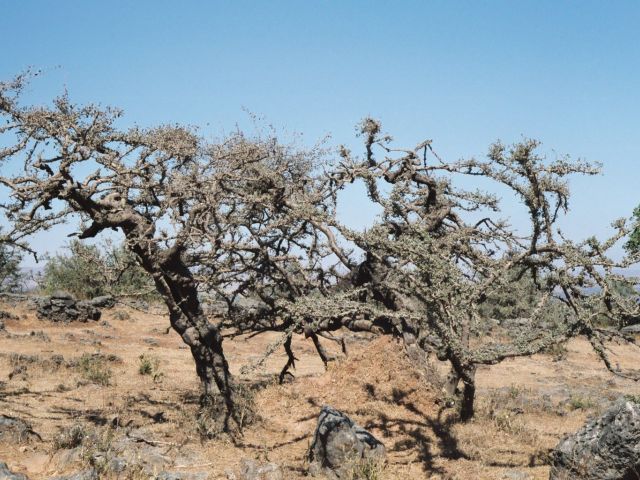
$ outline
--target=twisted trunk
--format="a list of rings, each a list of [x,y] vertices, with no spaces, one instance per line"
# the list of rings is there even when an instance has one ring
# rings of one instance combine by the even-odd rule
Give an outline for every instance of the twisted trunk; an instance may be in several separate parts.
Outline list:
[[[223,348],[223,338],[219,327],[209,321],[204,313],[199,299],[196,282],[188,268],[178,255],[164,256],[150,252],[148,244],[135,243],[131,248],[138,256],[142,265],[152,276],[157,290],[161,295],[168,308],[171,326],[189,347],[196,366],[196,372],[202,385],[201,406],[219,405],[221,399],[223,407],[215,420],[221,424],[221,429],[228,432],[241,429],[248,417],[246,412],[238,408],[239,401],[240,391],[230,372]]]
[[[458,397],[460,401],[460,419],[465,422],[471,420],[475,413],[475,394],[476,390],[475,379],[476,366],[474,364],[466,365],[450,359],[451,366],[451,370],[446,379],[445,389],[448,396],[453,397]],[[460,382],[462,382],[462,391],[457,390]]]

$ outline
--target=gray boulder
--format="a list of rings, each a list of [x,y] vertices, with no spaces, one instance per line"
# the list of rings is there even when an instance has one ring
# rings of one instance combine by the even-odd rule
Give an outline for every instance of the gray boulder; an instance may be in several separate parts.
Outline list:
[[[42,297],[34,298],[34,302],[36,307],[36,316],[40,319],[44,319],[56,322],[68,323],[74,321],[86,322],[99,320],[101,315],[100,310],[89,301],[78,301],[72,296],[65,292],[57,292],[49,297]]]
[[[310,468],[308,473],[315,475],[322,473],[331,479],[338,479],[347,478],[353,470],[355,464],[365,461],[382,462],[386,454],[384,445],[368,432],[356,424],[345,414],[329,406],[324,406],[321,411],[311,447],[309,453]]]
[[[162,471],[154,477],[151,477],[155,480],[207,480],[209,476],[207,473],[203,472],[199,473],[195,473],[175,472]]]
[[[9,469],[7,464],[3,462],[0,462],[0,480],[28,480],[28,477],[22,474],[17,474],[13,472]]]
[[[621,333],[626,334],[632,335],[636,335],[640,334],[640,324],[633,324],[635,325],[630,325],[626,326],[621,329],[620,330]]]
[[[640,404],[630,400],[621,398],[599,417],[589,421],[577,432],[562,439],[553,452],[550,480],[636,480],[640,471]]]
[[[115,306],[116,302],[115,298],[110,295],[105,295],[101,296],[95,297],[86,302],[96,308],[111,308]]]
[[[54,477],[49,480],[99,480],[98,472],[92,468],[85,470],[73,474],[62,476]]]
[[[239,475],[235,477],[238,480],[283,480],[284,478],[281,468],[277,465],[272,463],[268,463],[264,465],[258,465],[255,461],[246,459],[241,462],[241,467]]]
[[[1,414],[0,417],[0,440],[4,442],[20,443],[27,442],[33,439],[41,439],[40,435],[34,431],[29,423],[21,419]]]

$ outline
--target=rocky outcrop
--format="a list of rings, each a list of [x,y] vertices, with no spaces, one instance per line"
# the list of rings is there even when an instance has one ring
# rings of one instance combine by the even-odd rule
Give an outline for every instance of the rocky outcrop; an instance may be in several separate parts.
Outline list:
[[[12,313],[5,310],[0,310],[0,320],[19,320],[18,316]]]
[[[73,474],[62,476],[54,477],[49,480],[99,480],[99,476],[97,472],[92,468],[85,470]]]
[[[633,324],[635,325],[630,325],[626,326],[621,329],[620,330],[621,333],[631,335],[640,335],[640,324]]]
[[[640,404],[630,399],[621,398],[599,417],[589,421],[577,432],[562,439],[553,452],[550,480],[630,480],[638,478],[640,470]]]
[[[68,323],[74,321],[78,321],[83,322],[99,320],[101,315],[99,308],[94,305],[91,300],[87,301],[78,301],[71,295],[65,292],[57,292],[48,297],[38,297],[33,300],[36,306],[36,314],[38,318],[57,322]]]
[[[347,478],[353,471],[356,465],[366,462],[383,462],[385,455],[385,446],[371,434],[356,424],[345,414],[329,406],[324,406],[321,411],[311,447],[309,453],[310,468],[308,473],[315,475],[322,473],[331,479],[340,479]]]
[[[262,465],[258,465],[255,461],[246,459],[241,462],[239,473],[228,471],[226,473],[227,480],[285,480],[281,469],[277,464],[269,463]]]
[[[40,435],[34,431],[29,423],[21,419],[5,415],[0,415],[0,440],[9,443],[20,443],[27,442],[33,439],[41,439]]]
[[[0,462],[0,480],[28,480],[28,477],[22,474],[18,474],[13,472],[9,469],[7,464],[3,462]]]
[[[162,471],[154,477],[151,477],[155,480],[206,480],[209,478],[209,474],[205,472],[197,473],[176,472]]]
[[[97,296],[85,302],[96,308],[112,308],[116,305],[116,301],[114,297],[110,295],[105,295],[101,296]]]

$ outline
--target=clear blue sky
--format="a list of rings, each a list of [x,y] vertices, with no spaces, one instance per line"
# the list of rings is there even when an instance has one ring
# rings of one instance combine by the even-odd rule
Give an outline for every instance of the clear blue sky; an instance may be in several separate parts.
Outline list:
[[[29,98],[46,101],[66,88],[76,102],[94,101],[125,108],[127,121],[148,125],[164,122],[179,122],[201,126],[206,135],[218,135],[248,122],[243,108],[264,116],[277,127],[303,133],[309,144],[330,132],[334,142],[355,145],[354,126],[366,114],[379,118],[400,145],[411,145],[432,137],[439,152],[449,159],[484,154],[492,140],[517,141],[524,135],[542,140],[547,150],[604,163],[604,176],[574,182],[573,213],[564,224],[571,236],[581,238],[593,233],[603,236],[614,218],[629,215],[640,199],[638,190],[640,147],[640,2],[542,1],[277,1],[59,1],[0,0],[0,78],[8,78],[28,66],[46,69],[46,75],[31,86]],[[35,240],[38,248],[51,250],[65,240],[56,232]],[[363,215],[352,201],[345,215],[353,220]]]

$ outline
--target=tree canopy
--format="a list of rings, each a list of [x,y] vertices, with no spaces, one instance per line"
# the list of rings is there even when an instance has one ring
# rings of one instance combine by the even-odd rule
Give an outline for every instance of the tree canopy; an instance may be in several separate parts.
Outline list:
[[[616,272],[638,260],[632,255],[616,262],[607,252],[632,231],[625,220],[616,221],[611,239],[570,241],[557,229],[558,218],[568,211],[570,176],[597,174],[595,166],[563,157],[548,161],[539,152],[539,142],[526,139],[511,146],[495,142],[484,158],[449,161],[438,156],[430,139],[409,148],[397,148],[377,120],[367,118],[358,127],[364,146],[360,156],[344,148],[301,147],[281,142],[275,134],[249,136],[239,131],[215,142],[204,141],[193,129],[172,125],[149,128],[118,129],[119,110],[73,104],[65,94],[49,106],[23,106],[19,95],[27,80],[22,76],[0,85],[1,144],[0,162],[23,166],[16,175],[0,175],[0,182],[11,199],[1,206],[12,226],[7,238],[27,249],[30,234],[79,217],[77,239],[91,238],[110,228],[124,233],[126,247],[150,276],[168,309],[170,324],[190,348],[203,389],[203,405],[222,405],[221,429],[234,430],[250,417],[237,407],[242,404],[242,388],[230,372],[222,345],[224,325],[237,332],[281,331],[280,345],[289,356],[280,378],[296,365],[290,338],[298,333],[311,338],[324,362],[330,361],[320,338],[339,340],[333,334],[343,329],[399,336],[407,349],[420,353],[433,351],[452,366],[451,391],[460,383],[461,418],[473,416],[476,365],[498,363],[506,358],[533,354],[577,335],[585,335],[608,369],[620,375],[609,362],[605,342],[615,337],[625,340],[618,330],[597,326],[595,318],[608,317],[619,327],[638,311],[638,305],[612,286],[633,281]],[[362,233],[338,221],[339,194],[353,182],[364,182],[369,200],[383,211],[373,226]],[[488,305],[498,297],[514,295],[513,282],[525,280],[531,302],[517,314],[527,316],[505,336],[487,335]],[[515,230],[502,216],[496,194],[462,188],[461,178],[482,179],[513,192],[528,220],[528,231]],[[223,319],[209,319],[202,308],[202,292],[213,293],[226,301],[227,311]],[[244,308],[239,299],[248,294],[260,300],[257,308]]]
[[[640,252],[640,206],[634,210],[633,215],[635,222],[634,228],[629,237],[629,239],[625,246],[631,252],[636,253]]]

